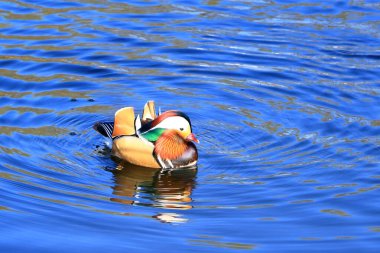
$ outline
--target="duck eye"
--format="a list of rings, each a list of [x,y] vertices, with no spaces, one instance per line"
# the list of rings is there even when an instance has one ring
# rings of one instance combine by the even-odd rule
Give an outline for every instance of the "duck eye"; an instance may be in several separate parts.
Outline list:
[[[183,131],[184,129],[185,128],[180,128],[180,131]]]

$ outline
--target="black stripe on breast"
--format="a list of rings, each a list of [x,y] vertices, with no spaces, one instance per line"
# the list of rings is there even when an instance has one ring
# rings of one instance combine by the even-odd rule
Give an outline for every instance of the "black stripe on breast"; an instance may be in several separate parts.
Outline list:
[[[194,144],[193,143],[189,143],[189,145],[187,149],[183,154],[182,156],[174,160],[171,160],[172,165],[173,163],[174,168],[183,167],[184,167],[198,160],[198,153],[196,148]]]

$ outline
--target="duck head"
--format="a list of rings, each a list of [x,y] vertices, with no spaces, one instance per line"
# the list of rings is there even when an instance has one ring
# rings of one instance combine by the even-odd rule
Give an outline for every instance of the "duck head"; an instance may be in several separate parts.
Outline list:
[[[189,117],[185,113],[178,111],[166,111],[159,116],[155,119],[142,126],[139,130],[139,135],[143,137],[151,142],[156,142],[165,132],[168,133],[179,136],[184,140],[188,142],[192,142],[191,141],[199,143],[199,141],[196,137],[192,131],[191,122]]]

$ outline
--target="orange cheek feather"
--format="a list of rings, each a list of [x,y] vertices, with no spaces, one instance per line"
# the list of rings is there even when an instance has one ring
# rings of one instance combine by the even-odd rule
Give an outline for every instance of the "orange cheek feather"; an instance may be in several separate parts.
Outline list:
[[[168,130],[163,133],[161,137],[157,140],[155,144],[155,148],[154,152],[158,155],[163,159],[173,160],[178,158],[186,151],[187,147],[186,142],[184,139],[177,130]]]

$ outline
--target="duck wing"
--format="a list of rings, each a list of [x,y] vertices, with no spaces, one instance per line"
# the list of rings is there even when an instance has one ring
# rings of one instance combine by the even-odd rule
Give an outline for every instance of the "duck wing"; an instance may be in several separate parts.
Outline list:
[[[140,118],[135,116],[133,107],[125,107],[120,109],[115,113],[114,122],[109,121],[107,122],[99,122],[94,125],[93,128],[105,137],[114,138],[121,136],[128,136],[136,134],[136,127],[141,127]]]
[[[145,104],[142,117],[142,122],[146,123],[153,120],[157,117],[155,108],[155,104],[154,101],[149,101]]]

